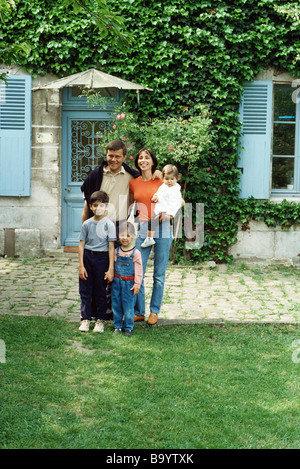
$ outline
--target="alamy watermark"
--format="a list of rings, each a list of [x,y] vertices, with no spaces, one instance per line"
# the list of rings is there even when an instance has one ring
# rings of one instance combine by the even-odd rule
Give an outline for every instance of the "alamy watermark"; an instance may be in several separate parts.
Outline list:
[[[147,222],[143,220],[142,214],[148,213],[148,207],[141,203],[130,206],[127,214],[127,196],[119,196],[119,209],[117,214],[115,206],[109,202],[107,205],[107,211],[108,217],[112,220],[117,220],[130,221],[136,225],[137,235],[143,237],[147,237],[147,228],[154,231],[154,237],[170,238],[170,236],[174,239],[185,238],[185,248],[190,250],[194,249],[198,249],[202,247],[204,242],[204,203],[198,203],[194,204],[190,203],[185,203],[183,207],[179,209],[174,218],[171,233],[170,230],[170,220],[163,221],[159,230],[158,219],[159,215],[151,218],[150,227]],[[152,208],[154,211],[155,203],[152,203]],[[130,215],[128,220],[127,215]],[[102,229],[99,225],[99,230]]]
[[[300,95],[300,79],[296,79],[295,81],[294,79],[291,86],[294,88],[298,88],[292,93],[292,102],[296,104],[300,102],[300,96],[298,98],[298,94]]]
[[[0,338],[0,363],[6,363],[6,346],[4,340],[1,340]]]
[[[292,341],[292,347],[295,348],[295,349],[292,354],[292,359],[293,363],[299,364],[300,362],[300,339],[299,339]]]

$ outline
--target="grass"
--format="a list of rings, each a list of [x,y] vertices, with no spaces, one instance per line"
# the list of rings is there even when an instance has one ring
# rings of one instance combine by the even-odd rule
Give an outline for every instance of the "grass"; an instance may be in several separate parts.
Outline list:
[[[299,364],[293,358],[293,342],[299,338],[299,327],[291,325],[228,325],[224,327],[206,324],[150,327],[138,323],[132,337],[112,334],[112,325],[107,325],[104,334],[81,333],[76,330],[79,325],[58,319],[8,316],[0,316],[0,337],[6,344],[6,363],[0,363],[0,403],[0,449],[68,449],[77,448],[130,449],[275,448],[299,448]]]

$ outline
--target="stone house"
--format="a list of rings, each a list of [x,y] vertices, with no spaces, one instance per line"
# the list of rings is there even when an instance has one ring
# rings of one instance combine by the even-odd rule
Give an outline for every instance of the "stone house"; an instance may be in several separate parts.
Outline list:
[[[103,155],[99,151],[99,135],[109,126],[111,103],[104,109],[90,107],[77,86],[44,87],[48,83],[57,80],[54,75],[33,78],[27,73],[14,66],[8,67],[0,66],[0,72],[8,72],[8,86],[0,84],[0,255],[14,255],[28,257],[48,254],[60,250],[70,250],[77,245],[83,204],[80,186],[89,171],[98,165]],[[243,126],[242,147],[239,166],[242,171],[240,186],[242,198],[253,197],[278,202],[284,199],[300,202],[300,99],[297,94],[300,89],[300,81],[286,73],[275,74],[274,69],[268,69],[258,75],[253,83],[246,83],[240,110]],[[241,259],[276,259],[293,262],[300,252],[300,226],[293,226],[290,231],[282,231],[280,227],[271,229],[261,222],[251,222],[250,230],[239,230],[238,241],[231,249],[231,255]],[[120,89],[111,87],[107,95],[118,101]]]

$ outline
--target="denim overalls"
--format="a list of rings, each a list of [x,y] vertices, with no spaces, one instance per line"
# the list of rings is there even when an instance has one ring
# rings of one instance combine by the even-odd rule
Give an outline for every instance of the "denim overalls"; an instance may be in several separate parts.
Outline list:
[[[119,246],[116,251],[117,258],[115,262],[115,275],[112,283],[111,296],[113,315],[113,324],[115,329],[122,329],[123,325],[123,316],[124,318],[124,328],[129,331],[133,330],[134,322],[134,302],[135,302],[132,288],[134,284],[134,266],[133,259],[135,251],[135,247],[130,256],[131,257],[119,256]]]

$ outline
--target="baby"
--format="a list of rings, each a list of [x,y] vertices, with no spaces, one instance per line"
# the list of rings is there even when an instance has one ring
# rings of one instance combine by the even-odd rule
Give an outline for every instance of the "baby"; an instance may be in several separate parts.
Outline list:
[[[156,194],[152,197],[152,201],[156,203],[153,217],[149,220],[147,236],[141,245],[142,249],[155,244],[153,237],[154,233],[151,229],[158,221],[158,215],[161,213],[165,213],[173,218],[181,207],[182,203],[181,189],[180,186],[177,182],[179,180],[179,176],[177,168],[175,165],[168,164],[162,169],[163,183],[159,188]]]

